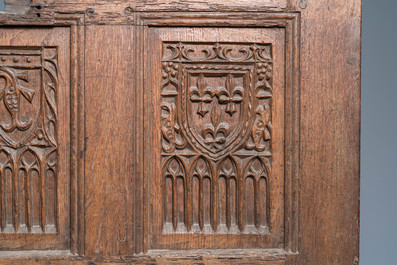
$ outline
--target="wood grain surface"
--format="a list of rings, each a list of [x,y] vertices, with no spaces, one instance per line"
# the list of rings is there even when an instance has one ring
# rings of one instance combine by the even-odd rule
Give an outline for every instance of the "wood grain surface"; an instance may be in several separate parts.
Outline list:
[[[222,264],[357,265],[359,260],[359,191],[361,0],[313,1],[309,0],[207,1],[196,0],[104,1],[33,0],[22,8],[25,14],[17,14],[14,7],[0,14],[0,58],[30,50],[58,49],[58,78],[62,88],[58,95],[58,162],[57,194],[35,191],[54,182],[32,182],[34,194],[43,202],[49,198],[58,205],[56,212],[53,204],[32,204],[32,218],[28,207],[18,205],[20,195],[30,198],[23,185],[10,181],[5,156],[0,152],[0,177],[5,176],[1,189],[0,255],[0,264]],[[17,152],[16,142],[29,132],[25,117],[39,112],[39,104],[24,89],[27,79],[15,72],[22,81],[13,81],[7,69],[0,68],[0,93],[11,95],[10,79],[21,91],[17,107],[12,107],[5,97],[0,98],[0,123],[12,126],[0,131],[6,150]],[[53,215],[60,220],[55,242],[44,232]],[[43,240],[32,243],[31,220],[36,222]],[[33,71],[30,75],[35,92],[40,79]],[[35,164],[33,157],[25,157],[24,167]],[[27,232],[13,231],[26,222]],[[11,198],[17,201],[11,207],[7,204]],[[21,214],[33,219],[20,219]],[[9,222],[14,230],[8,232]]]

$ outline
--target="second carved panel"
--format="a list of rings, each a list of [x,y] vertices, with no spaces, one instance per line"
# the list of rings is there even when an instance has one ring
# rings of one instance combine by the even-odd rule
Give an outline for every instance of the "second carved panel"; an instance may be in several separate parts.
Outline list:
[[[148,44],[148,69],[147,74],[150,85],[152,111],[150,124],[160,126],[151,130],[151,173],[148,180],[151,248],[169,247],[169,242],[174,242],[175,249],[205,248],[277,248],[283,246],[284,220],[284,82],[285,73],[284,35],[282,29],[200,28],[158,28],[150,30]]]

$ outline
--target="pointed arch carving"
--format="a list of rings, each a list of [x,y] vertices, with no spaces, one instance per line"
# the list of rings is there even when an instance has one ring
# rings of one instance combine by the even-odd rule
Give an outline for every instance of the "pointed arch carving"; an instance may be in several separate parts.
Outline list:
[[[189,200],[189,210],[190,214],[189,225],[189,230],[192,230],[196,232],[211,232],[216,229],[214,221],[214,186],[216,182],[214,176],[212,165],[204,156],[197,156],[192,162],[189,171],[189,179],[191,180],[190,191],[191,197]]]
[[[242,215],[242,224],[243,230],[247,230],[248,232],[255,228],[258,229],[264,228],[266,229],[269,223],[270,213],[270,189],[269,185],[270,175],[270,168],[268,162],[264,158],[258,157],[253,157],[247,164],[244,170],[244,178],[242,184],[244,197],[244,201]]]
[[[238,187],[240,180],[238,180],[239,176],[239,167],[236,161],[233,157],[229,156],[222,160],[219,164],[217,172],[218,174],[217,179],[218,183],[217,188],[217,217],[218,229],[220,233],[238,232]]]
[[[186,230],[187,216],[186,210],[187,192],[186,167],[183,161],[180,157],[176,156],[172,156],[164,163],[163,172],[163,183],[164,187],[163,198],[164,205],[163,206],[163,219],[164,224],[163,229],[164,233],[170,233],[178,231],[182,231]]]

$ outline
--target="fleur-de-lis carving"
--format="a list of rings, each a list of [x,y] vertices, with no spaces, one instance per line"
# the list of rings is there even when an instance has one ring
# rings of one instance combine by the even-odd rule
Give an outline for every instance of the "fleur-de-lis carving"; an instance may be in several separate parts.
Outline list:
[[[222,111],[218,108],[214,108],[211,112],[211,123],[209,123],[205,124],[201,132],[203,139],[204,137],[204,142],[212,149],[219,150],[222,146],[222,145],[226,143],[226,138],[229,134],[231,130],[230,126],[228,123],[224,122],[220,122],[220,111]]]
[[[200,103],[197,109],[197,114],[198,114],[203,117],[208,113],[208,110],[206,104],[211,103],[212,99],[215,94],[215,90],[213,87],[207,86],[205,79],[203,74],[200,74],[197,80],[197,86],[191,86],[189,90],[190,92],[190,99],[192,102],[196,102]]]
[[[4,82],[4,86],[0,88],[0,100],[3,99],[4,104],[7,110],[11,116],[11,124],[7,125],[3,124],[0,125],[3,130],[8,133],[12,132],[16,129],[23,131],[29,129],[32,123],[31,118],[27,121],[21,121],[19,116],[20,108],[20,97],[21,95],[27,100],[31,103],[33,99],[35,92],[34,90],[24,87],[18,84],[17,79],[11,71],[5,68],[0,68],[0,78],[5,80]],[[27,76],[21,77],[27,82]]]
[[[256,61],[257,58],[257,54],[258,46],[255,44],[253,44],[250,48],[250,50],[252,51],[252,55]]]
[[[263,151],[266,147],[264,141],[270,140],[271,136],[270,134],[271,130],[270,117],[271,113],[270,112],[270,108],[268,104],[264,104],[257,107],[256,112],[256,116],[251,132],[251,138],[246,144],[247,149],[252,149],[256,148],[257,151]]]
[[[219,101],[220,104],[227,104],[225,112],[229,114],[231,117],[237,110],[236,103],[241,103],[243,99],[243,87],[239,86],[236,86],[236,84],[235,80],[232,75],[233,74],[228,74],[226,79],[225,86],[226,87],[218,87],[217,90],[217,94]]]

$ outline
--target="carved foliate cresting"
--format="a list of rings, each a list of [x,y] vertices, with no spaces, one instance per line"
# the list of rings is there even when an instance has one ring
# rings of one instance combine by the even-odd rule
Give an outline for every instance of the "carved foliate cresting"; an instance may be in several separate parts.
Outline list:
[[[267,233],[269,199],[259,201],[259,192],[268,194],[268,182],[271,170],[272,63],[272,46],[265,44],[204,43],[191,43],[175,42],[164,43],[162,65],[161,103],[163,172],[165,184],[163,195],[165,199],[163,233],[182,233],[191,231],[203,233],[219,232],[226,233],[246,232],[251,233]],[[246,179],[252,178],[250,171],[244,170],[245,165],[254,159],[258,161],[255,165],[260,174],[250,187]],[[167,181],[172,163],[169,161],[177,161],[182,175]],[[254,195],[255,206],[235,203],[238,198]],[[249,209],[256,209],[253,218],[244,217]],[[179,199],[184,201],[183,207],[176,203]],[[219,206],[225,196],[226,206]],[[167,202],[168,195],[172,193],[172,201]],[[185,192],[175,194],[179,189]],[[225,188],[219,188],[222,182]],[[257,190],[254,194],[248,191]]]

